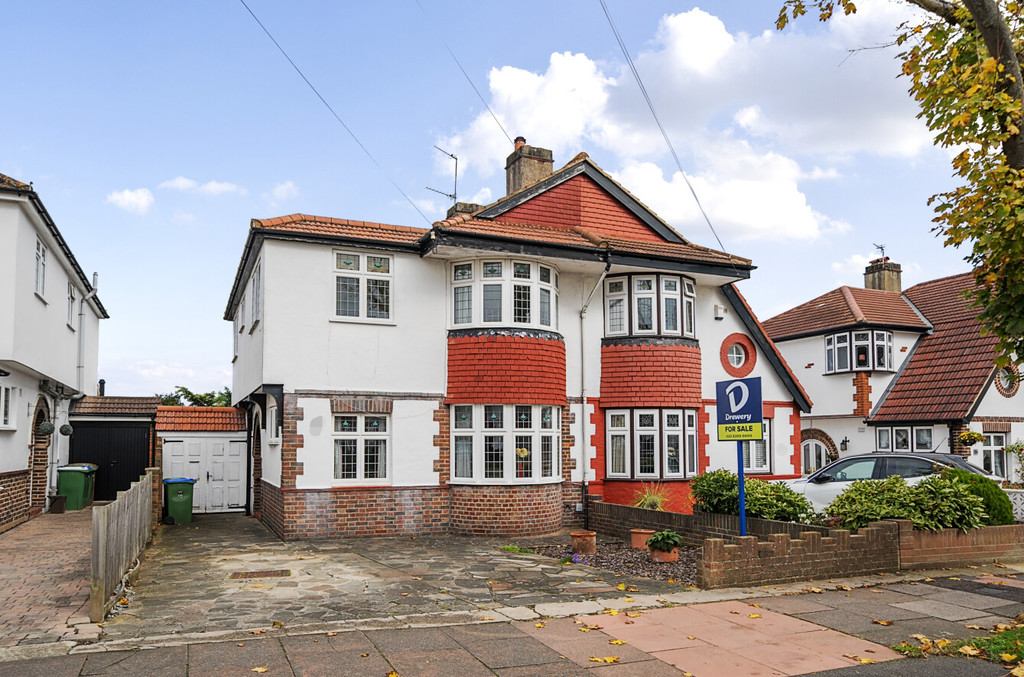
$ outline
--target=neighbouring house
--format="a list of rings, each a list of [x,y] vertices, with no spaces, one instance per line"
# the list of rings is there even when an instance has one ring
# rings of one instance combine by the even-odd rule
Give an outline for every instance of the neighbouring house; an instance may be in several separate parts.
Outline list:
[[[0,383],[0,531],[48,508],[49,495],[55,492],[57,466],[67,462],[69,451],[67,428],[69,407],[76,398],[96,393],[97,379],[99,321],[109,317],[97,295],[95,274],[90,282],[33,187],[0,173]]]
[[[486,207],[458,203],[430,229],[303,215],[253,220],[223,318],[234,323],[233,393],[248,415],[248,506],[284,539],[344,535],[454,533],[521,534],[549,532],[580,520],[587,492],[624,504],[645,484],[658,483],[670,493],[672,510],[688,510],[689,479],[708,469],[737,466],[737,443],[716,441],[715,382],[746,376],[762,378],[766,439],[742,444],[746,471],[774,478],[799,476],[800,416],[811,403],[733,284],[754,270],[750,260],[694,245],[677,233],[582,153],[554,172],[551,151],[526,145],[520,137],[506,164],[507,196]]]
[[[1024,402],[1015,365],[1000,370],[995,364],[995,337],[983,334],[976,313],[964,293],[975,285],[972,272],[929,281],[902,290],[900,265],[881,257],[865,268],[865,288],[841,287],[765,321],[764,326],[815,402],[812,411],[802,419],[801,445],[804,473],[810,472],[843,453],[935,451],[967,455],[970,461],[1002,477],[1010,477],[1013,466],[1003,447],[1012,441],[1024,439]],[[972,447],[963,446],[957,436],[968,428],[983,434],[984,440]]]

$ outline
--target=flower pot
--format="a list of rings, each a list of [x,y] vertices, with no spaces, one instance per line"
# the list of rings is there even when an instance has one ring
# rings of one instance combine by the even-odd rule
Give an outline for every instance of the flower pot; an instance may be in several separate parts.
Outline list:
[[[570,533],[572,540],[572,552],[579,554],[596,554],[596,531],[576,531]]]
[[[651,537],[655,532],[650,529],[638,529],[630,529],[631,543],[631,547],[634,549],[647,549],[647,539]]]
[[[654,562],[665,563],[678,561],[678,548],[675,548],[669,552],[653,549],[650,550],[652,559]]]

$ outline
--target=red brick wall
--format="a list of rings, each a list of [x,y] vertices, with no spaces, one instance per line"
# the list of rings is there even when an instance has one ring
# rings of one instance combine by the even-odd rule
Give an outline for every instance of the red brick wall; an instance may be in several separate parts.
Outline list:
[[[593,233],[610,237],[629,238],[663,243],[664,239],[607,193],[589,178],[581,175],[574,177],[502,215],[496,220],[514,223],[538,223],[551,226],[569,228],[576,226],[583,226]]]
[[[29,519],[29,500],[30,470],[26,469],[10,472],[0,473],[0,484],[5,490],[0,492],[0,532],[5,531]]]
[[[263,522],[282,539],[310,539],[346,537],[394,535],[435,535],[448,533],[448,489],[444,487],[352,487],[310,490],[296,489],[278,489],[264,482],[264,497]]]
[[[433,471],[438,473],[438,480],[442,487],[446,485],[450,477],[450,410],[448,406],[442,404],[434,411],[433,420],[438,423],[439,433],[433,437],[433,445],[437,450],[438,457],[433,461]]]
[[[623,505],[627,505],[632,502],[637,492],[644,487],[653,484],[648,481],[612,480],[605,480],[602,489],[603,502]],[[664,508],[667,511],[688,514],[692,514],[693,504],[691,496],[691,486],[689,481],[678,480],[660,481],[660,487],[668,494],[669,499]]]
[[[281,449],[282,463],[280,483],[282,489],[294,488],[296,477],[303,473],[302,463],[297,461],[297,451],[303,444],[303,436],[297,433],[297,422],[303,418],[304,412],[297,404],[298,397],[294,394],[285,394],[284,399],[285,410],[282,422],[282,434]]]
[[[869,415],[872,406],[870,397],[871,391],[870,381],[868,372],[858,372],[853,376],[854,394],[853,398],[855,406],[853,413],[865,417]]]
[[[451,514],[451,532],[456,534],[477,535],[520,536],[545,534],[559,530],[562,526],[562,484],[496,486],[450,485]]]
[[[601,383],[601,404],[602,408],[629,407],[681,407],[698,408],[701,404],[701,361],[700,349],[693,346],[675,343],[663,344],[656,342],[635,344],[627,343],[620,344],[612,343],[602,346]]]
[[[448,341],[448,369],[447,402],[466,404],[547,404],[562,406],[566,404],[565,344],[559,339],[481,334],[477,335],[450,337]]]
[[[935,568],[989,563],[995,560],[1018,561],[1024,559],[1024,525],[1018,524],[978,528],[965,533],[957,529],[947,529],[936,531],[913,530],[910,520],[895,520],[899,525],[900,564],[903,569]]]

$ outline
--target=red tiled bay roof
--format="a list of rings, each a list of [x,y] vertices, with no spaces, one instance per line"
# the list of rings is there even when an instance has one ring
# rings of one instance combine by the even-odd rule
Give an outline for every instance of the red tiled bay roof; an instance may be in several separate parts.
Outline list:
[[[421,228],[299,214],[265,219],[253,219],[250,226],[255,230],[266,230],[282,232],[301,233],[324,236],[408,243],[415,243],[429,231]]]
[[[776,341],[859,325],[872,325],[927,330],[929,326],[907,302],[900,293],[896,292],[843,286],[762,322],[771,339]]]
[[[156,431],[178,431],[182,432],[201,431],[246,431],[245,411],[241,409],[228,407],[172,406],[158,406],[156,418]]]
[[[156,415],[160,400],[158,397],[91,396],[87,396],[73,403],[72,416],[152,417]]]
[[[968,418],[993,371],[997,339],[991,335],[982,335],[976,308],[970,308],[970,303],[962,294],[975,285],[972,272],[918,284],[904,293],[934,325],[934,333],[924,337],[870,420],[874,423],[903,422],[956,421]]]

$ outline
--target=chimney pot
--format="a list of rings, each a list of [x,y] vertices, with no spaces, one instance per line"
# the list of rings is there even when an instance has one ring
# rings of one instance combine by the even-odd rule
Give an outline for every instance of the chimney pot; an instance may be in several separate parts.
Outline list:
[[[517,136],[514,142],[514,149],[516,150],[526,145],[526,141],[524,137],[520,136]]]

